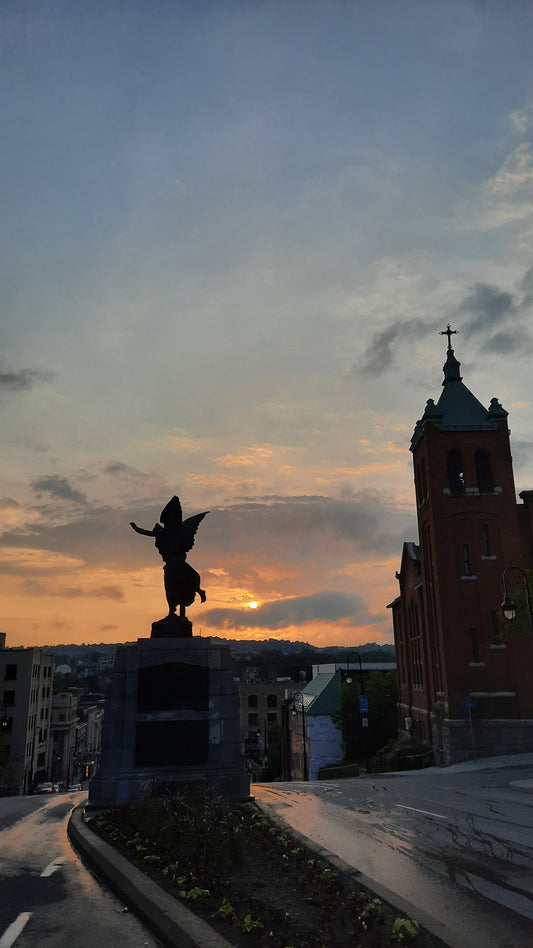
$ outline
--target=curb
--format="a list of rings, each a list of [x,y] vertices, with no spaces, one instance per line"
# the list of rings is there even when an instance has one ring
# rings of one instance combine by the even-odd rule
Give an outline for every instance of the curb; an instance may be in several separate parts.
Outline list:
[[[204,921],[196,916],[105,842],[87,826],[84,820],[84,802],[72,812],[67,828],[68,836],[74,847],[90,868],[150,929],[166,948],[234,948],[233,944],[221,936]]]

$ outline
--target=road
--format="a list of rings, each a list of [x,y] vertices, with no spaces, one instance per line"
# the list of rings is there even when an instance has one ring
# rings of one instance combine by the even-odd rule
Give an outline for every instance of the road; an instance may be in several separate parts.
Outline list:
[[[2,897],[0,901],[0,948],[36,948],[62,948],[66,946],[78,948],[92,948],[96,945],[104,945],[108,948],[161,948],[160,944],[85,868],[73,850],[67,837],[66,828],[72,808],[85,799],[84,793],[72,793],[0,799],[0,873]]]
[[[533,754],[499,760],[514,761],[512,765],[499,766],[488,762],[395,775],[384,774],[330,782],[300,782],[254,785],[252,791],[258,802],[294,828],[359,870],[373,885],[394,893],[411,906],[414,914],[428,913],[435,920],[434,931],[454,948],[477,948],[487,945],[509,948],[533,943],[533,792],[522,792],[511,785],[533,780]]]

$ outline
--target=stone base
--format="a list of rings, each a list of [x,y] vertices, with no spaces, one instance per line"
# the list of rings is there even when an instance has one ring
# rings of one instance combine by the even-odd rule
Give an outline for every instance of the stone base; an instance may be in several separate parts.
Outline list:
[[[211,643],[211,639],[195,637],[170,637],[166,635],[138,640],[136,644],[117,648],[112,684],[105,705],[100,767],[89,785],[89,806],[119,805],[138,801],[154,786],[174,787],[180,784],[192,784],[211,787],[233,800],[250,799],[249,779],[241,756],[238,691],[234,681],[229,647]]]
[[[192,637],[192,622],[184,616],[179,616],[175,614],[169,614],[169,615],[152,623],[151,632],[151,638],[187,638]]]

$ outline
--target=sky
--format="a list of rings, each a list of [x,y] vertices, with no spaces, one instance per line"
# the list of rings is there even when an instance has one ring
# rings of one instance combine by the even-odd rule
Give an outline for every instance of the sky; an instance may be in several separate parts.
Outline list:
[[[486,407],[495,395],[508,411],[517,490],[533,489],[532,353],[533,245],[533,5],[526,0],[271,0],[31,0],[4,0],[0,6],[1,240],[0,401],[3,452],[0,468],[0,626],[10,646],[132,641],[150,634],[151,623],[166,614],[161,561],[151,539],[132,532],[130,520],[150,530],[172,494],[180,497],[185,517],[208,510],[187,560],[200,572],[208,600],[187,609],[195,634],[245,639],[290,639],[321,646],[392,642],[391,613],[403,540],[417,540],[410,439],[428,398],[439,398],[447,340],[438,334],[450,324],[465,383]]]

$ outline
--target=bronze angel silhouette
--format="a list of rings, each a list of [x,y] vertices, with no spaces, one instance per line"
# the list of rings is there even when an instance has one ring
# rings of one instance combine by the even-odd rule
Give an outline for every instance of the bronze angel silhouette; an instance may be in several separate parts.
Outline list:
[[[183,522],[181,505],[178,496],[173,496],[160,514],[161,524],[156,523],[151,531],[139,527],[133,522],[129,523],[138,534],[155,537],[155,545],[164,562],[164,585],[170,615],[175,613],[178,605],[180,605],[180,615],[185,615],[185,607],[191,605],[198,593],[202,602],[206,602],[206,594],[200,585],[201,577],[186,561],[186,554],[192,549],[198,527],[208,511],[192,516]]]

